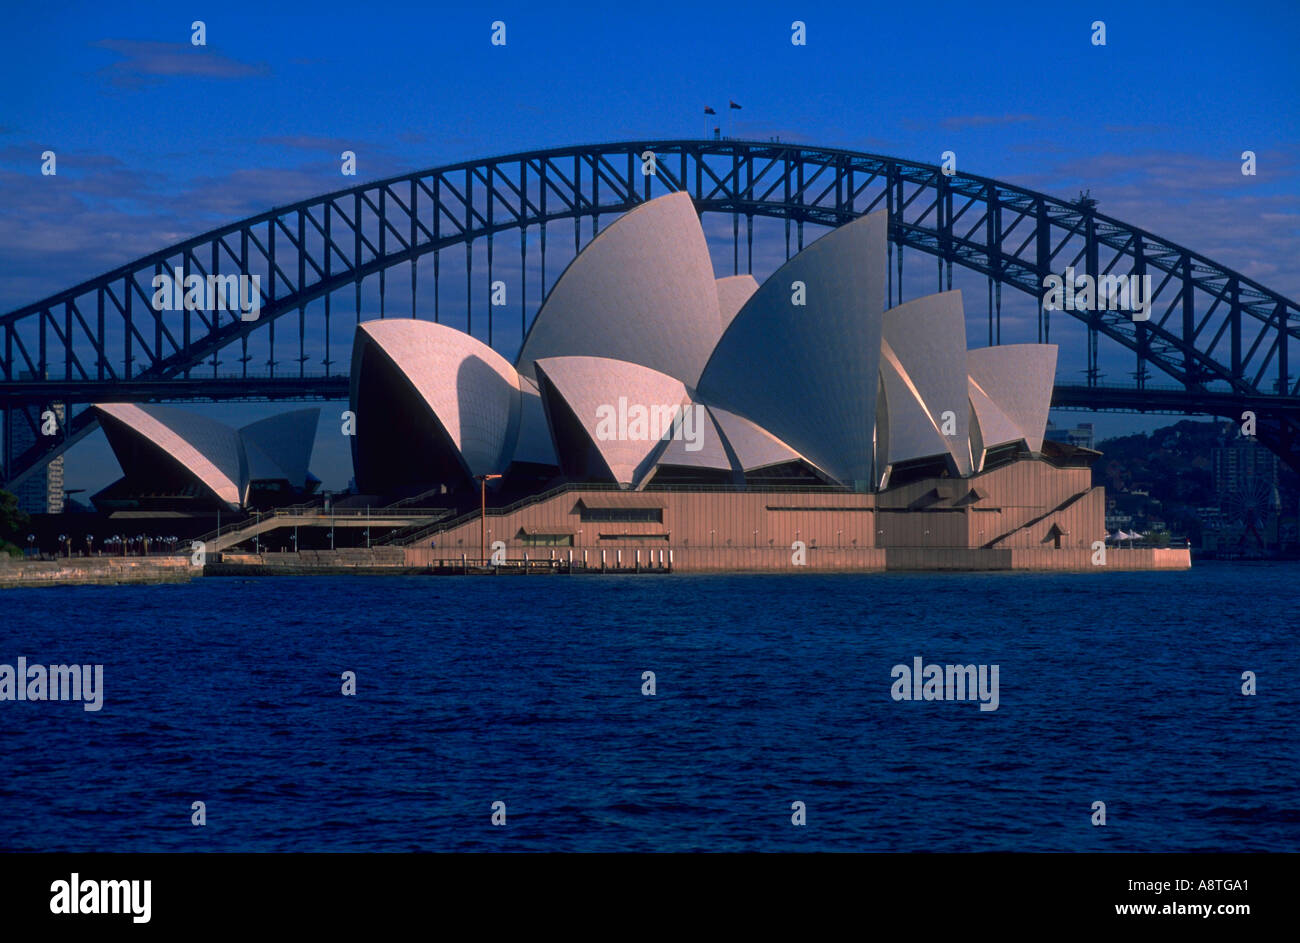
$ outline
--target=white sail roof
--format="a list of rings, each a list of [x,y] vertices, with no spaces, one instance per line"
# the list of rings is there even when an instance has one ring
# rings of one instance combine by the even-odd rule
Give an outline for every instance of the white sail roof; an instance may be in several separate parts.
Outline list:
[[[975,349],[967,352],[967,369],[973,385],[971,400],[980,424],[985,449],[1005,441],[1023,438],[1031,452],[1040,452],[1052,397],[1058,347],[1051,344],[1014,344]],[[987,424],[981,410],[985,405],[976,398],[975,389],[987,396],[1020,433],[1012,439],[1001,439],[1006,434],[1001,420],[990,414]]]
[[[912,300],[884,312],[882,359],[891,359],[896,372],[884,372],[891,410],[888,458],[890,463],[940,454],[949,453],[960,476],[971,474],[971,458],[968,435],[969,417],[965,320],[960,291],[948,291]],[[912,422],[894,421],[895,404],[904,409],[904,388],[919,405],[921,415]],[[946,422],[945,413],[951,413],[951,423]]]
[[[948,437],[942,434],[938,415],[933,413],[887,341],[882,341],[880,369],[880,376],[884,389],[887,413],[887,423],[884,430],[877,429],[878,463],[881,467],[921,458],[951,454],[951,444]],[[964,434],[961,441],[963,447],[968,441]],[[960,412],[965,413],[969,410],[963,407]]]
[[[558,461],[550,434],[542,401],[536,383],[529,378],[520,376],[521,409],[519,431],[510,456],[512,461],[549,465],[557,465]]]
[[[757,280],[749,273],[716,279],[720,318],[720,334],[724,332],[739,311],[760,286]]]
[[[761,285],[728,326],[699,380],[698,393],[705,401],[743,416],[758,424],[847,486],[869,488],[873,473],[873,434],[885,285],[886,212],[879,211],[836,228],[793,257]]]
[[[664,450],[675,414],[690,402],[684,384],[674,377],[635,363],[586,356],[546,357],[536,362],[539,383],[552,427],[562,419],[557,415],[558,404],[548,401],[548,396],[558,396],[580,426],[614,481],[624,487],[638,487]]]
[[[126,403],[106,403],[93,406],[98,412],[119,422],[134,434],[144,437],[181,465],[221,500],[232,507],[238,507],[244,499],[243,489],[246,478],[239,436],[236,430],[200,414],[172,407]]]
[[[680,434],[674,435],[656,462],[660,465],[671,465],[702,469],[734,471],[722,438],[713,418],[702,404],[689,403],[684,408]]]
[[[368,321],[358,325],[354,349],[354,364],[360,362],[367,347],[380,351],[408,383],[436,419],[455,449],[466,472],[471,476],[501,472],[508,463],[517,436],[522,405],[517,376],[512,365],[492,349],[463,331],[429,321],[402,318]]]
[[[972,379],[968,377],[968,392],[971,409],[970,440],[976,470],[982,470],[985,452],[998,446],[1022,440],[1024,436],[1018,425],[1006,415],[987,393]]]
[[[710,411],[736,457],[743,472],[802,459],[801,455],[767,431],[741,416],[716,406],[709,406]]]
[[[308,408],[281,413],[245,426],[238,431],[243,441],[248,465],[247,472],[249,480],[285,478],[294,486],[300,488],[305,486],[319,419],[320,409]]]
[[[517,362],[520,374],[533,377],[535,360],[564,356],[594,356],[640,364],[694,386],[721,330],[718,293],[708,249],[693,202],[686,192],[678,192],[643,203],[612,223],[579,253],[550,291],[527,334]]]

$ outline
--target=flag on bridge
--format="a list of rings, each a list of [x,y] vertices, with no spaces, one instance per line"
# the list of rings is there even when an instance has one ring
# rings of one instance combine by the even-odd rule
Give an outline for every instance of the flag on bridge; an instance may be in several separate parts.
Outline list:
[[[733,100],[729,100],[729,107],[732,109],[739,110],[743,107]]]
[[[710,106],[705,106],[704,110],[704,114],[709,115],[716,115],[716,111]]]

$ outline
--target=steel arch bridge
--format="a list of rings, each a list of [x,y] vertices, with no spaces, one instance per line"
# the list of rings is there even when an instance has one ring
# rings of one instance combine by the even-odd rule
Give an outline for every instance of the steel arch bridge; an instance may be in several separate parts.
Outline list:
[[[1086,383],[1058,386],[1054,403],[1079,408],[1219,414],[1239,418],[1245,408],[1256,412],[1259,439],[1300,472],[1300,379],[1289,367],[1300,350],[1300,305],[1182,246],[1097,212],[1091,200],[1067,201],[985,177],[943,173],[938,166],[852,151],[784,143],[716,139],[635,141],[549,149],[454,164],[370,182],[273,209],[174,245],[0,317],[0,409],[4,409],[4,455],[0,484],[12,487],[94,429],[90,411],[73,406],[108,399],[323,399],[346,397],[348,375],[331,371],[334,321],[343,316],[348,329],[365,314],[417,316],[421,264],[432,258],[432,318],[441,320],[439,284],[448,249],[465,247],[465,329],[473,332],[475,284],[485,299],[510,235],[518,235],[520,336],[546,291],[547,227],[571,221],[574,254],[581,248],[582,221],[620,214],[654,196],[686,189],[700,212],[732,216],[733,270],[743,268],[752,272],[755,217],[783,220],[786,257],[805,243],[805,227],[833,227],[882,207],[890,212],[889,304],[903,301],[903,255],[907,249],[935,258],[938,288],[951,287],[954,263],[987,278],[989,344],[1000,343],[1003,284],[1036,299],[1038,341],[1050,340],[1050,312],[1042,308],[1043,279],[1070,266],[1082,275],[1152,275],[1151,319],[1137,322],[1123,311],[1066,311],[1086,328]],[[257,275],[261,281],[261,316],[248,322],[232,311],[158,311],[152,306],[154,276],[180,269],[184,276]],[[1134,383],[1120,389],[1103,384],[1098,342],[1101,338],[1134,363]],[[248,373],[250,338],[260,337],[268,349],[267,374]],[[530,244],[541,259],[541,288],[530,305],[526,287]],[[480,304],[480,332],[493,344],[495,309]],[[240,373],[220,374],[221,353],[239,350]],[[40,435],[40,414],[50,408],[58,418],[56,435]],[[276,327],[281,326],[280,349],[296,349],[287,371],[276,357]],[[486,248],[486,281],[474,273],[474,247]],[[1174,380],[1168,387],[1147,384],[1156,373]],[[394,289],[410,303],[389,303]]]

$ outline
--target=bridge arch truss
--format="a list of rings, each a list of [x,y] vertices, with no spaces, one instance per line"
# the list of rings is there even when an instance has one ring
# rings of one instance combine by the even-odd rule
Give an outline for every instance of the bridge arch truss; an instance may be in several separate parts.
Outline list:
[[[1119,399],[1139,411],[1147,400],[1235,417],[1246,407],[1257,412],[1260,439],[1300,472],[1300,305],[1191,250],[1098,212],[1090,200],[1067,201],[981,176],[944,173],[934,165],[852,151],[787,143],[716,139],[637,141],[540,150],[454,164],[370,182],[291,204],[212,230],[0,316],[0,406],[5,415],[3,484],[13,486],[94,429],[94,419],[75,405],[108,399],[328,398],[346,396],[347,378],[333,357],[342,318],[348,334],[361,315],[444,318],[438,285],[449,251],[464,247],[464,328],[494,344],[503,318],[518,315],[521,338],[547,287],[548,227],[554,259],[557,227],[572,231],[573,253],[581,249],[583,222],[616,216],[655,196],[686,189],[701,213],[732,217],[732,272],[752,271],[755,219],[783,220],[786,258],[821,231],[882,208],[890,211],[889,303],[903,301],[903,254],[934,257],[937,288],[951,287],[954,265],[987,278],[989,344],[1001,342],[1002,289],[1005,285],[1035,299],[1038,341],[1051,340],[1051,315],[1069,314],[1085,327],[1086,380],[1057,398],[1062,405],[1116,404],[1116,391],[1103,385],[1099,341],[1120,345],[1132,355],[1134,382]],[[1126,311],[1045,311],[1042,302],[1044,279],[1071,267],[1080,274],[1152,276],[1150,320],[1136,322]],[[258,275],[261,315],[248,322],[232,311],[154,309],[154,276],[178,270],[185,276]],[[541,289],[528,298],[528,278],[521,278],[519,303],[503,312],[486,303],[489,286],[506,266],[525,272],[540,258]],[[39,436],[39,414],[54,403],[68,408],[55,436]],[[260,333],[269,351],[264,371],[249,371],[251,339]],[[420,303],[419,277],[432,256],[432,312]],[[1152,377],[1164,375],[1175,387],[1143,393]],[[237,351],[238,373],[219,369]]]

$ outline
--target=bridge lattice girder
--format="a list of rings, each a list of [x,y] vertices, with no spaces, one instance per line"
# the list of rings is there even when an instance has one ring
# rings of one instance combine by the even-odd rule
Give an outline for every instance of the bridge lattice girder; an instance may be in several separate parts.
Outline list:
[[[15,421],[33,423],[32,406],[104,400],[146,385],[157,399],[197,395],[206,374],[217,380],[221,352],[239,346],[241,375],[268,398],[312,396],[307,336],[324,331],[324,370],[330,374],[331,301],[350,293],[360,316],[363,282],[378,278],[380,314],[388,313],[388,272],[433,252],[436,283],[440,251],[486,240],[489,283],[497,236],[518,230],[522,264],[534,230],[545,274],[547,224],[619,214],[656,195],[687,189],[701,212],[733,215],[733,270],[740,272],[740,219],[745,218],[746,268],[752,268],[753,219],[766,216],[785,220],[786,254],[804,245],[804,226],[833,227],[881,207],[890,211],[890,300],[902,301],[903,250],[913,249],[937,258],[939,288],[955,264],[988,276],[990,343],[999,343],[1002,284],[1041,300],[1044,278],[1068,267],[1092,275],[1152,275],[1151,320],[1135,321],[1123,311],[1066,311],[1087,326],[1087,386],[1100,386],[1098,339],[1105,336],[1135,354],[1134,392],[1140,394],[1154,370],[1177,380],[1190,404],[1207,395],[1268,407],[1261,416],[1261,438],[1300,471],[1300,378],[1289,371],[1300,335],[1300,309],[1295,302],[1188,249],[1097,212],[1089,201],[1070,202],[969,173],[946,176],[937,166],[850,151],[773,142],[675,140],[628,142],[536,151],[461,163],[371,182],[277,208],[179,243],[0,317],[0,407],[6,410],[6,445]],[[154,311],[153,276],[178,268],[186,275],[259,275],[262,292],[260,318],[245,322],[229,311]],[[11,486],[94,428],[85,409],[20,455],[9,457],[1,479]],[[297,312],[298,369],[282,370],[275,354],[275,325]],[[248,341],[253,332],[270,332],[269,378],[248,375]],[[1050,339],[1050,314],[1038,304],[1038,340]],[[417,315],[417,266],[410,264],[410,315]],[[308,305],[323,297],[325,304],[308,332]],[[655,174],[642,172],[647,153],[655,155]],[[467,250],[466,289],[472,293],[472,261]],[[574,252],[580,248],[581,226],[574,225]],[[488,341],[492,342],[492,309],[488,308]]]

